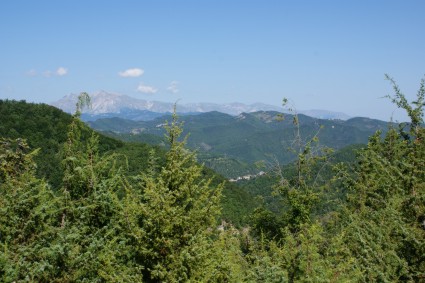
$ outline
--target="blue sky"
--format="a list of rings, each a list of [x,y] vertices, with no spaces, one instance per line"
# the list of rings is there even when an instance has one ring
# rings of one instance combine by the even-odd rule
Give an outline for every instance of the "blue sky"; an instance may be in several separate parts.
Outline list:
[[[394,77],[410,100],[414,98],[425,71],[425,1],[360,0],[354,1],[292,1],[250,0],[158,1],[102,0],[44,1],[2,0],[0,4],[0,99],[23,99],[34,102],[53,102],[70,93],[105,91],[124,94],[142,99],[185,103],[196,102],[213,102],[218,103],[239,102],[248,103],[261,102],[279,106],[283,97],[288,97],[299,110],[322,109],[344,112],[352,116],[365,116],[387,120],[394,116],[396,120],[403,117],[389,101],[380,97],[392,93],[390,83],[384,80],[385,72]]]

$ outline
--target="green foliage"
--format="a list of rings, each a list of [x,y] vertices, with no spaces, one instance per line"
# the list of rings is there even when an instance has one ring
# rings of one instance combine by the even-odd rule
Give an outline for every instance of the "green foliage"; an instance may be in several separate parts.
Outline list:
[[[406,133],[402,127],[399,131],[391,128],[383,139],[379,132],[370,138],[368,146],[360,152],[355,170],[350,175],[343,171],[341,176],[344,185],[349,191],[348,202],[342,214],[343,219],[341,233],[345,234],[345,244],[358,259],[359,268],[363,271],[362,282],[379,281],[385,282],[402,280],[420,282],[425,278],[425,227],[422,222],[425,217],[425,155],[423,119],[423,113],[424,81],[422,80],[417,99],[410,105],[394,81],[390,79],[396,94],[391,100],[405,110],[411,118],[410,131]]]
[[[411,121],[410,134],[416,134],[423,126],[423,121],[425,101],[425,78],[421,79],[420,87],[417,93],[417,99],[410,104],[398,86],[393,78],[386,74],[385,76],[387,80],[389,80],[395,92],[394,96],[386,96],[394,103],[400,108],[404,109],[407,113]]]
[[[284,242],[280,249],[280,253],[286,269],[288,273],[288,282],[294,282],[298,281],[307,282],[327,282],[331,279],[336,282],[355,281],[358,276],[358,271],[350,266],[355,260],[349,257],[343,258],[349,262],[338,261],[330,254],[324,253],[324,245],[326,242],[325,235],[319,222],[311,224],[303,224],[298,227],[298,231],[292,233],[289,228],[284,230]],[[340,246],[333,245],[334,251],[342,250]]]
[[[241,249],[242,241],[248,237],[249,237],[247,229],[241,231],[237,230],[230,224],[223,221],[215,233],[214,241],[211,242],[211,246],[207,250],[206,267],[200,270],[197,277],[203,282],[247,282],[247,271],[249,266]]]
[[[0,139],[0,277],[2,282],[23,281],[49,281],[49,274],[56,272],[54,262],[59,259],[59,254],[51,247],[51,241],[55,238],[56,232],[54,220],[58,213],[58,205],[47,184],[35,177],[35,165],[33,158],[38,151],[29,152],[29,148],[24,140]]]
[[[281,167],[276,168],[278,183],[275,187],[275,195],[283,201],[284,209],[281,215],[271,212],[264,206],[257,209],[253,216],[253,224],[254,232],[262,238],[260,249],[262,257],[268,258],[266,266],[262,266],[259,270],[275,270],[271,273],[267,273],[267,278],[258,277],[259,271],[253,274],[257,274],[255,280],[261,280],[275,282],[294,282],[298,281],[313,282],[327,282],[331,277],[335,280],[345,280],[354,278],[354,272],[347,273],[347,267],[331,257],[325,257],[325,251],[326,238],[322,226],[313,219],[313,212],[319,204],[322,184],[318,181],[321,169],[326,163],[328,156],[331,152],[329,149],[318,146],[318,132],[305,143],[301,138],[298,116],[294,115],[293,123],[296,127],[293,151],[299,156],[293,166],[286,168],[292,170],[290,174],[284,173]],[[257,249],[253,250],[254,263],[258,261]]]
[[[288,228],[282,229],[282,239],[278,241],[274,240],[269,240],[260,235],[257,241],[251,238],[248,244],[246,260],[249,264],[248,272],[245,282],[356,282],[360,278],[361,272],[355,265],[356,259],[350,255],[349,250],[344,247],[340,239],[326,239],[327,235],[320,223],[300,224],[298,231],[293,232]]]
[[[257,203],[253,196],[242,188],[235,184],[218,175],[208,168],[204,167],[203,170],[203,178],[212,179],[210,185],[213,188],[224,184],[222,191],[222,196],[220,201],[221,213],[220,218],[230,223],[231,223],[237,227],[243,227],[247,222],[249,216],[252,212],[255,207],[256,207]]]
[[[100,155],[98,150],[99,138],[95,133],[88,140],[83,141],[85,127],[75,114],[70,125],[63,151],[63,187],[61,191],[54,194],[46,183],[33,175],[35,167],[32,161],[33,153],[27,154],[27,145],[22,141],[2,140],[0,154],[1,158],[0,207],[0,246],[1,250],[0,259],[2,281],[70,282],[81,281],[100,282],[104,280],[134,282],[141,281],[142,275],[139,266],[133,264],[130,249],[123,237],[121,223],[122,207],[117,192],[122,191],[125,183],[121,169],[115,166],[116,155]]]
[[[65,154],[63,144],[68,142],[68,126],[72,123],[79,128],[80,136],[81,151],[92,135],[92,130],[80,122],[76,123],[71,116],[51,106],[43,104],[33,104],[22,101],[0,101],[0,115],[3,119],[0,125],[0,136],[14,138],[22,137],[27,140],[30,148],[39,148],[38,154],[33,157],[37,164],[36,169],[36,176],[45,179],[51,186],[54,191],[60,191],[63,180],[63,171],[62,160]],[[139,143],[126,143],[98,134],[99,140],[98,147],[100,155],[113,153],[125,156],[116,160],[116,166],[126,168],[125,175],[134,176],[147,169],[149,152],[153,149],[161,167],[164,163],[166,147],[152,146]],[[251,196],[233,184],[226,183],[223,193],[222,203],[223,207],[223,218],[235,224],[247,223],[242,220],[250,213],[255,206]],[[224,179],[211,171],[204,168],[202,177],[209,178],[214,177],[213,183],[224,182]],[[203,159],[197,159],[202,163]]]
[[[278,187],[278,195],[283,198],[285,207],[283,221],[276,215],[263,208],[256,209],[254,227],[258,235],[266,235],[266,249],[269,253],[275,250],[280,256],[272,255],[272,259],[281,259],[279,265],[286,274],[287,281],[307,281],[318,282],[331,280],[342,281],[350,280],[365,282],[422,281],[424,277],[425,257],[424,199],[425,193],[425,156],[423,120],[424,81],[422,80],[417,100],[410,105],[392,80],[396,94],[391,100],[405,110],[411,118],[410,129],[407,133],[401,127],[399,131],[391,127],[384,137],[379,131],[369,139],[368,146],[360,151],[353,169],[338,165],[337,181],[333,186],[325,183],[316,183],[317,166],[321,164],[325,154],[314,155],[312,146],[316,141],[315,137],[303,146],[296,137],[295,142],[302,145],[297,151],[298,157],[294,167],[296,173],[287,178],[279,170],[280,180]],[[340,211],[330,212],[315,220],[312,216],[313,209],[324,199],[319,197],[323,184],[327,190],[334,187],[336,183],[343,187],[338,191],[347,193],[347,202]],[[294,123],[298,125],[300,120],[295,119]],[[275,263],[269,269],[276,269]]]
[[[283,282],[288,282],[288,273],[281,261],[282,259],[281,254],[279,254],[279,249],[275,243],[276,242],[272,242],[266,247],[264,243],[260,243],[258,246],[252,246],[250,253],[246,256],[249,263],[249,268],[247,271],[248,273],[246,277],[245,282],[274,282],[278,283]]]
[[[206,153],[198,155],[198,161],[219,174],[226,178],[231,179],[247,175],[253,175],[258,174],[259,168],[253,164],[246,163],[236,159],[224,156],[215,156],[211,154]]]
[[[378,131],[369,138],[368,146],[360,148],[355,158],[352,148],[332,155],[329,150],[318,145],[318,133],[308,136],[306,143],[301,140],[303,117],[295,115],[291,122],[283,115],[276,118],[284,123],[293,123],[295,134],[293,155],[297,157],[293,164],[277,167],[276,175],[268,175],[255,180],[256,187],[249,187],[250,192],[264,196],[275,183],[274,195],[262,198],[262,206],[256,209],[251,218],[252,227],[241,227],[241,213],[249,213],[249,206],[255,203],[241,187],[226,184],[211,171],[198,164],[195,154],[186,149],[186,139],[181,138],[183,130],[174,113],[171,123],[166,124],[168,152],[145,145],[109,143],[118,147],[120,151],[105,153],[107,146],[102,149],[102,137],[90,131],[79,119],[82,108],[89,99],[84,92],[77,106],[77,112],[69,121],[67,134],[62,137],[62,149],[51,164],[62,165],[60,188],[52,188],[47,179],[38,178],[35,161],[45,148],[31,151],[25,141],[14,136],[37,129],[31,137],[44,141],[43,133],[36,125],[29,126],[15,123],[8,133],[14,138],[0,138],[0,281],[5,282],[297,282],[423,282],[425,277],[425,135],[423,116],[425,89],[423,79],[416,100],[409,103],[391,78],[396,95],[390,99],[409,114],[412,122],[397,129],[391,126],[385,135]],[[0,102],[0,110],[12,117],[25,120],[19,112],[27,107],[24,102]],[[335,166],[335,176],[330,172],[329,156],[356,162]],[[237,219],[236,225],[223,221],[218,225],[218,219]],[[221,201],[222,193],[228,200]]]
[[[82,92],[78,97],[78,99],[76,105],[76,111],[74,115],[75,117],[80,118],[82,110],[85,108],[83,107],[90,107],[91,105],[91,99],[89,95],[86,92]]]
[[[64,146],[63,166],[64,170],[63,186],[60,197],[62,211],[60,219],[60,229],[55,244],[61,248],[62,256],[60,266],[61,273],[56,276],[62,281],[76,281],[83,280],[98,281],[102,278],[111,280],[119,275],[124,281],[142,278],[138,267],[130,264],[124,265],[128,263],[130,256],[120,240],[124,241],[119,233],[122,228],[120,218],[122,214],[122,206],[118,197],[118,193],[124,190],[125,180],[121,168],[116,166],[117,155],[100,155],[98,150],[99,138],[94,132],[87,142],[82,142],[81,135],[84,126],[79,119],[80,104],[69,128],[67,141]],[[111,268],[112,263],[121,267],[115,270]],[[86,97],[82,94],[82,99]]]
[[[30,148],[36,149],[40,149],[34,160],[37,164],[36,177],[45,178],[48,182],[55,190],[60,188],[63,177],[63,173],[60,165],[62,156],[58,153],[67,139],[68,126],[72,121],[72,117],[68,114],[54,107],[44,104],[33,104],[22,101],[18,101],[0,100],[0,116],[2,119],[0,126],[0,137],[15,139],[20,138],[26,139]],[[122,142],[100,135],[100,141],[99,148],[102,153],[106,151],[116,149],[123,146]],[[87,127],[83,127],[81,135],[83,142],[89,139],[92,131]]]
[[[254,226],[258,227],[265,228],[264,223],[272,222],[271,229],[274,224],[282,223],[283,227],[288,227],[292,232],[296,231],[304,224],[311,223],[313,212],[319,202],[321,191],[320,183],[318,181],[321,170],[314,170],[318,164],[325,164],[328,157],[332,151],[327,148],[318,145],[318,137],[320,129],[306,142],[302,141],[298,116],[293,114],[293,123],[296,127],[292,150],[297,156],[297,160],[295,161],[292,174],[284,174],[281,167],[277,166],[276,172],[280,182],[274,188],[276,195],[279,195],[284,204],[285,209],[283,212],[282,219],[275,218],[273,214],[261,209],[256,211],[260,215],[254,215]],[[267,232],[263,230],[260,232],[270,234],[271,230]],[[279,236],[273,232],[270,236]]]
[[[243,113],[235,117],[226,114],[215,112],[184,116],[185,126],[184,133],[190,133],[186,144],[190,149],[199,151],[199,156],[203,161],[209,156],[213,157],[205,163],[213,169],[223,166],[223,158],[232,162],[232,159],[249,164],[259,161],[268,161],[275,158],[282,164],[286,164],[296,160],[296,156],[293,152],[284,150],[292,146],[294,134],[298,127],[302,137],[309,140],[314,136],[321,125],[324,125],[318,136],[322,144],[330,148],[339,149],[352,144],[367,143],[369,136],[379,129],[386,131],[388,123],[381,121],[365,118],[354,118],[346,121],[336,120],[315,119],[304,115],[283,114],[270,111],[261,111],[252,113]],[[163,136],[165,129],[161,126],[165,118],[161,117],[151,121],[133,121],[116,118],[96,120],[88,123],[95,129],[103,131],[114,132],[114,137],[133,142],[138,141],[158,145],[163,144]],[[294,125],[293,120],[298,119],[298,126]],[[228,165],[225,169],[236,170]],[[221,174],[226,175],[224,169]],[[157,139],[152,138],[156,135]],[[233,163],[229,165],[237,165]]]
[[[130,235],[133,239],[137,253],[137,257],[144,267],[145,278],[155,281],[187,281],[197,276],[207,264],[208,249],[210,245],[209,235],[216,224],[216,218],[219,213],[219,204],[222,185],[211,190],[210,186],[211,180],[202,180],[202,167],[195,163],[195,155],[184,148],[185,141],[178,140],[182,131],[175,114],[171,123],[167,128],[168,134],[167,138],[171,149],[167,152],[165,165],[156,172],[155,167],[139,176],[139,185],[135,191],[127,191],[126,201],[130,215]]]

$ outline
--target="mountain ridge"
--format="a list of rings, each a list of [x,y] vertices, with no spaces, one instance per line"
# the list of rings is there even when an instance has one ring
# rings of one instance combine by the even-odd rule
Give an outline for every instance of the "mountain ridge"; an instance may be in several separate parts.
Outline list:
[[[188,135],[187,142],[188,147],[198,152],[199,156],[206,157],[210,163],[208,156],[224,157],[234,159],[249,164],[253,164],[260,161],[268,162],[272,160],[276,160],[283,164],[293,161],[296,156],[288,149],[293,145],[294,133],[298,132],[304,140],[308,140],[317,134],[321,145],[337,150],[353,144],[366,144],[370,135],[374,134],[378,130],[385,132],[388,128],[387,122],[366,118],[353,118],[346,121],[336,120],[319,119],[300,114],[298,115],[299,129],[293,123],[293,115],[284,113],[282,121],[281,113],[274,111],[260,111],[250,113],[242,113],[236,116],[218,112],[210,112],[180,117],[183,124],[183,136]],[[164,130],[164,123],[171,120],[171,114],[148,121],[134,121],[115,117],[87,122],[91,127],[106,134],[110,134],[117,138],[130,141],[140,141],[158,145],[163,144]],[[219,172],[229,178],[229,174],[220,171]]]
[[[92,100],[91,108],[83,111],[89,121],[97,118],[116,117],[135,120],[148,120],[158,117],[158,113],[171,113],[174,109],[175,103],[155,101],[149,101],[128,96],[123,94],[113,93],[109,93],[105,91],[100,91],[90,95]],[[270,105],[258,102],[251,104],[246,104],[237,102],[221,104],[204,102],[198,103],[177,104],[178,112],[183,114],[188,113],[202,113],[216,111],[235,116],[244,113],[248,113],[262,111],[272,111],[285,112],[283,107]],[[333,119],[346,120],[350,118],[346,113],[323,110],[305,110],[298,113],[322,119]],[[71,113],[75,110],[75,105],[78,98],[78,94],[70,94],[57,101],[49,104],[61,109],[66,112]],[[140,113],[137,111],[145,111]]]

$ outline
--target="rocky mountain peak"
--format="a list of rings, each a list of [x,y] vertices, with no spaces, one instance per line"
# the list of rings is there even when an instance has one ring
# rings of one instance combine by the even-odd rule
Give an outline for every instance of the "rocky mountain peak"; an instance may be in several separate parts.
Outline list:
[[[152,101],[148,101],[131,97],[126,95],[115,93],[111,93],[104,91],[100,91],[90,95],[92,100],[91,108],[83,110],[83,114],[98,115],[109,113],[122,113],[130,111],[149,111],[159,113],[168,113],[173,111],[174,103]],[[236,102],[234,103],[221,104],[209,103],[200,103],[178,104],[177,109],[179,113],[200,113],[216,111],[235,116],[244,113],[248,113],[260,111],[275,111],[282,112],[284,108],[280,107],[261,103],[256,103],[248,105]],[[70,94],[65,96],[61,99],[50,104],[69,113],[75,112],[75,106],[78,98],[78,94]],[[329,119],[348,119],[349,117],[342,113],[333,112],[321,110],[313,110],[311,111],[299,111],[299,113],[305,114],[314,117]]]

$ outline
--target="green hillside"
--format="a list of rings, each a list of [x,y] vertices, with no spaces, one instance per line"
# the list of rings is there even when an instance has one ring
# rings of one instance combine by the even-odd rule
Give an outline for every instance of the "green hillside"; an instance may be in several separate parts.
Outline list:
[[[37,166],[37,176],[45,178],[54,190],[62,185],[63,171],[61,161],[63,157],[63,145],[67,140],[68,127],[72,120],[72,116],[50,105],[28,103],[24,101],[7,101],[0,100],[0,116],[2,121],[0,125],[0,137],[13,139],[22,138],[26,140],[31,149],[41,149],[35,159]],[[116,154],[123,157],[117,159],[118,164],[124,167],[128,176],[134,176],[146,170],[148,166],[149,152],[153,150],[160,163],[164,161],[165,151],[163,147],[154,146],[138,142],[124,142],[99,133],[99,149],[101,153]],[[252,196],[234,185],[225,181],[225,179],[211,170],[205,169],[206,176],[211,176],[216,182],[225,182],[222,217],[227,220],[236,224],[242,224],[244,218],[255,206]],[[84,142],[88,140],[93,130],[86,126],[82,128],[82,138]]]
[[[339,190],[338,186],[331,181],[335,174],[334,169],[337,164],[344,164],[349,167],[354,166],[358,152],[367,146],[362,144],[354,144],[339,150],[332,153],[326,161],[315,165],[311,173],[315,176],[316,186],[326,185],[327,189],[322,195],[323,198],[321,202],[322,206],[318,207],[316,213],[321,214],[325,211],[335,209],[334,205],[343,199],[347,192],[343,192]],[[289,163],[278,168],[274,167],[268,168],[267,174],[253,178],[249,180],[242,180],[237,182],[237,185],[241,187],[250,194],[261,199],[266,208],[275,213],[279,214],[285,206],[281,199],[274,194],[274,189],[279,182],[280,178],[290,179],[294,177],[297,173],[294,163]],[[278,166],[276,164],[272,166]]]
[[[61,157],[60,152],[62,145],[66,140],[68,127],[72,120],[70,115],[54,107],[44,104],[34,104],[23,101],[18,101],[0,100],[0,136],[13,139],[20,138],[25,138],[32,149],[40,148],[40,151],[35,160],[37,164],[37,173],[39,177],[45,177],[54,187],[58,187],[62,179],[62,174],[60,166]],[[110,138],[104,135],[100,135],[100,151],[104,152],[124,146],[124,143],[116,139]],[[83,139],[87,139],[90,135],[91,131],[88,127],[83,130]]]
[[[317,134],[321,145],[329,147],[337,150],[353,144],[367,144],[368,137],[378,130],[386,132],[388,128],[388,123],[382,121],[365,118],[354,118],[346,121],[317,119],[303,115],[298,115],[299,123],[299,128],[293,124],[293,115],[285,114],[282,121],[278,112],[267,112],[261,111],[253,113],[243,113],[236,117],[217,112],[212,112],[189,116],[185,116],[181,118],[184,122],[184,134],[188,134],[188,146],[196,150],[203,156],[221,157],[221,159],[210,158],[207,164],[212,168],[224,167],[220,172],[229,177],[236,177],[225,173],[233,166],[233,160],[248,164],[252,164],[259,161],[271,162],[276,160],[283,165],[295,160],[295,156],[289,149],[293,147],[293,142],[298,130],[302,139],[307,141]],[[117,118],[101,119],[89,122],[91,127],[127,141],[141,141],[161,145],[164,135],[163,122],[170,119],[169,115],[151,121],[143,122],[130,121]],[[214,164],[214,160],[218,160],[219,164]],[[227,160],[228,165],[222,160]]]

